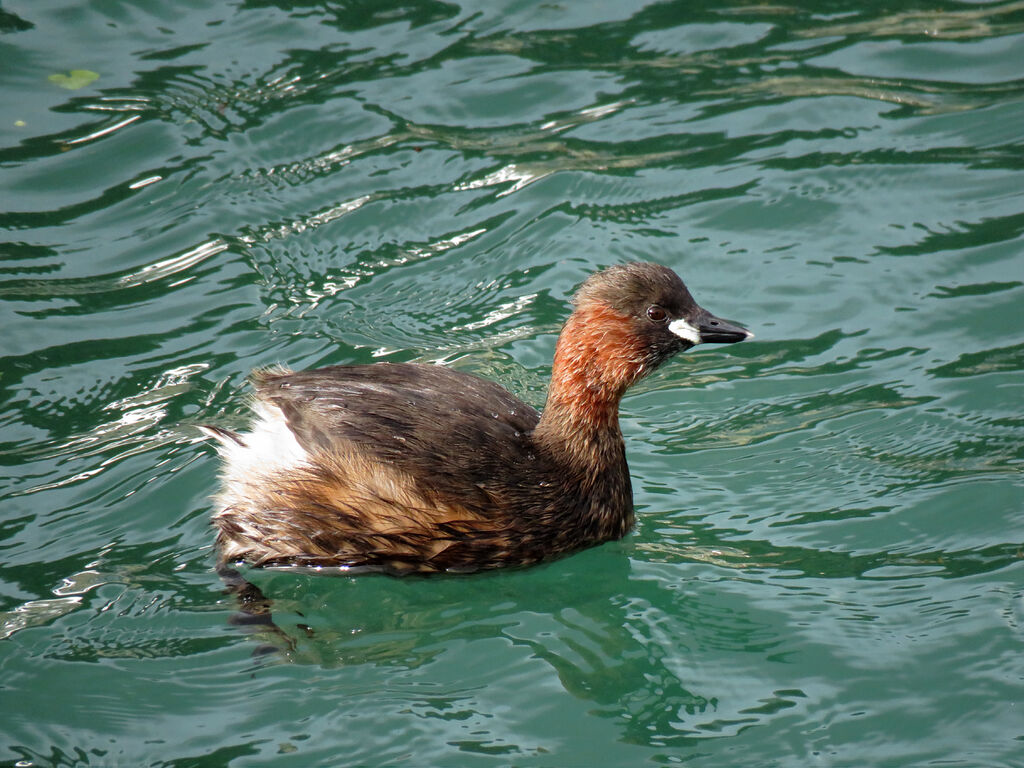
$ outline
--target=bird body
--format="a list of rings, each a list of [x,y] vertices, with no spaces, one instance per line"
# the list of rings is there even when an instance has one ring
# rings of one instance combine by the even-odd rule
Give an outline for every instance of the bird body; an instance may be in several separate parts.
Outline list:
[[[644,263],[612,267],[589,278],[575,297],[575,309],[559,335],[546,406],[541,414],[493,382],[441,366],[406,363],[340,366],[297,372],[274,368],[254,373],[256,416],[250,431],[241,435],[214,426],[203,429],[218,441],[225,465],[214,520],[221,562],[245,561],[258,566],[313,565],[405,572],[466,571],[532,563],[623,536],[634,525],[632,494],[623,438],[618,423],[618,403],[627,388],[677,352],[701,341],[738,342],[751,334],[700,309],[674,271]]]

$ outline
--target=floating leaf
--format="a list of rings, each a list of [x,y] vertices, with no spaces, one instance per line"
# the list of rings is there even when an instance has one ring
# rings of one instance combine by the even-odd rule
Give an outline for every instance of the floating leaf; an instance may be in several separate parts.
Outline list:
[[[67,74],[61,73],[55,73],[48,76],[49,81],[63,88],[71,90],[77,90],[90,84],[99,78],[99,74],[89,70],[76,69],[71,71]]]

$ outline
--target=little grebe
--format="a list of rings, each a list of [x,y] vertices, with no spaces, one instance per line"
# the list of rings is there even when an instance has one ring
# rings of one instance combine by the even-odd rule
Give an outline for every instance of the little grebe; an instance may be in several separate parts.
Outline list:
[[[752,337],[751,332],[713,316],[698,305],[674,271],[649,262],[609,267],[586,280],[574,298],[575,308],[558,337],[547,401],[542,415],[495,383],[441,366],[413,364],[334,366],[303,372],[274,369],[254,373],[256,419],[249,434],[208,426],[202,429],[217,440],[225,465],[214,520],[221,563],[244,561],[256,566],[332,566],[400,572],[463,571],[533,563],[625,535],[634,522],[630,479],[618,419],[618,404],[626,389],[678,352],[703,342],[732,343]]]

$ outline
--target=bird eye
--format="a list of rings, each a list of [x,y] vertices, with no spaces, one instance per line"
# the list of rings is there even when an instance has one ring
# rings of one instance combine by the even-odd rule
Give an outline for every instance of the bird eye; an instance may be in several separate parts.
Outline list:
[[[651,305],[646,312],[647,316],[652,322],[659,323],[665,323],[668,319],[668,314],[664,309],[656,305]]]

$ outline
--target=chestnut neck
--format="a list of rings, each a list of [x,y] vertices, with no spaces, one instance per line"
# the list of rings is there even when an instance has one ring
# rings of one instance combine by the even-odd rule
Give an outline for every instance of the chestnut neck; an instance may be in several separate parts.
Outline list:
[[[551,379],[545,407],[534,435],[539,444],[564,454],[576,463],[599,465],[608,461],[610,453],[618,453],[623,441],[618,422],[619,402],[628,387],[644,374],[642,341],[631,333],[629,319],[604,304],[592,303],[578,308],[568,319],[557,341]]]

